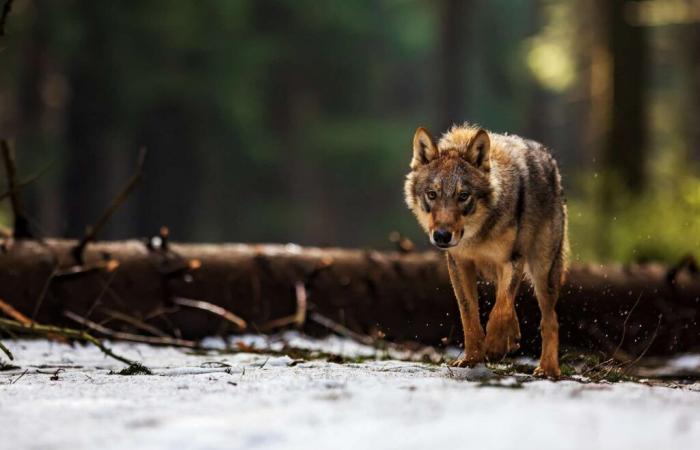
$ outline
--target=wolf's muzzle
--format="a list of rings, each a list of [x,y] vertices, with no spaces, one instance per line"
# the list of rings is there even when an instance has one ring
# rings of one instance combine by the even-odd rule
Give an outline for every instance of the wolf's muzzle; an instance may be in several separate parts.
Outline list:
[[[431,235],[431,242],[437,247],[442,249],[446,249],[452,247],[456,245],[458,240],[456,234],[450,231],[442,229],[435,229]]]

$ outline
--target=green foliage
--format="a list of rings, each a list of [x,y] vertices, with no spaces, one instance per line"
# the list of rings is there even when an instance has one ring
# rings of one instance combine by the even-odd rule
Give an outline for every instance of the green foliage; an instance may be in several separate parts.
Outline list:
[[[575,60],[576,30],[570,25],[575,22],[575,16],[580,6],[572,1],[565,2],[551,1],[544,4],[545,24],[538,34],[526,41],[524,45],[527,66],[539,84],[548,89],[557,92],[563,92],[570,88],[576,80],[578,73]]]
[[[31,215],[52,235],[79,234],[113,193],[133,158],[129,151],[145,144],[149,149],[145,179],[135,196],[140,209],[121,219],[132,226],[103,237],[126,237],[151,232],[162,224],[170,225],[180,240],[293,241],[311,244],[388,246],[387,235],[395,229],[420,237],[418,228],[403,204],[401,189],[408,168],[411,134],[420,123],[438,133],[436,93],[440,84],[441,5],[417,1],[270,1],[260,0],[183,2],[176,5],[160,0],[147,0],[129,8],[107,1],[75,2],[18,8],[11,17],[11,32],[2,56],[5,69],[0,75],[0,95],[11,108],[0,110],[0,124],[33,110],[16,141],[25,171],[50,159],[58,160],[56,174],[41,180],[42,189],[28,201]],[[524,130],[529,78],[519,57],[521,40],[532,31],[529,22],[521,20],[532,0],[500,1],[485,6],[481,21],[471,9],[460,18],[460,30],[470,35],[460,62],[469,76],[463,80],[469,100],[457,121],[469,119],[499,130]],[[35,91],[46,92],[46,79],[56,92],[50,109],[36,100]],[[45,214],[38,197],[48,193],[56,197]],[[45,55],[46,66],[34,65],[33,48]],[[44,216],[59,219],[53,224],[42,223]],[[487,43],[472,38],[489,35]]]
[[[402,183],[408,168],[411,135],[419,124],[439,135],[445,64],[443,3],[414,0],[336,0],[140,1],[128,8],[115,1],[20,2],[12,14],[0,54],[0,123],[15,141],[23,177],[54,159],[56,168],[23,192],[32,222],[48,235],[79,235],[127,177],[139,145],[149,149],[144,180],[103,238],[123,238],[152,233],[166,223],[177,240],[294,241],[303,244],[387,247],[389,232],[397,230],[423,245],[427,241],[402,201]],[[675,260],[689,252],[698,252],[700,180],[681,160],[689,147],[679,126],[678,106],[689,97],[671,60],[653,65],[655,76],[650,85],[650,141],[665,143],[654,154],[649,188],[641,194],[629,194],[623,186],[602,188],[603,176],[581,162],[601,154],[601,142],[584,146],[592,103],[601,102],[593,88],[587,53],[597,28],[594,9],[582,11],[577,1],[493,0],[465,10],[451,36],[464,40],[462,54],[454,56],[464,77],[451,87],[464,93],[455,122],[469,120],[489,128],[538,139],[555,149],[569,186],[572,254],[575,260]],[[0,210],[0,227],[12,224],[6,202]],[[665,49],[674,47],[667,34],[652,40]]]
[[[12,223],[11,210],[7,206],[7,201],[4,205],[0,205],[0,229],[11,229]]]
[[[561,364],[560,368],[561,374],[562,376],[567,377],[571,377],[577,374],[575,367],[569,364]]]
[[[611,176],[589,176],[583,194],[569,202],[571,254],[574,261],[600,261],[641,262],[655,260],[674,263],[688,254],[700,255],[700,178],[694,175],[690,168],[676,168],[672,176],[662,179],[655,175],[648,189],[639,194],[631,194]]]

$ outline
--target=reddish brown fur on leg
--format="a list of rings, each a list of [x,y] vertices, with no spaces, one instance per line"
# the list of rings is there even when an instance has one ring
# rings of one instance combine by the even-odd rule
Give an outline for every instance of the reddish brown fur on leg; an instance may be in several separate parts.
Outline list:
[[[495,306],[491,313],[487,324],[485,346],[488,359],[492,361],[500,360],[509,353],[519,349],[520,331],[518,320],[513,306],[511,301],[507,300],[501,300],[507,306],[499,307]]]
[[[544,377],[557,378],[561,375],[560,370],[558,356],[558,322],[556,312],[555,313],[553,302],[544,302],[540,301],[540,306],[542,310],[541,332],[542,342],[542,349],[539,366],[534,370],[534,375]]]
[[[448,268],[452,284],[458,303],[464,334],[464,357],[452,362],[452,366],[462,367],[473,366],[484,361],[485,357],[484,350],[484,333],[479,319],[477,290],[476,285],[476,270],[472,261],[456,261],[452,255],[447,254]]]
[[[484,347],[484,334],[480,324],[475,328],[472,323],[465,327],[464,333],[465,351],[464,357],[462,359],[468,367],[484,362],[485,358]],[[465,322],[463,318],[463,327]]]
[[[519,348],[520,330],[515,307],[515,299],[522,275],[522,264],[509,262],[498,268],[498,279],[496,303],[491,311],[487,325],[485,346],[488,359],[492,361],[501,359],[507,354]]]

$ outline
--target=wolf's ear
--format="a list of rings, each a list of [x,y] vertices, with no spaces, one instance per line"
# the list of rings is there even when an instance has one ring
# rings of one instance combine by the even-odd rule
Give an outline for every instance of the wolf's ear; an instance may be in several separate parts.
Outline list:
[[[412,170],[416,170],[421,166],[429,163],[438,156],[438,150],[427,130],[422,127],[419,127],[414,134],[413,143],[413,157],[410,166]]]
[[[464,154],[464,158],[475,167],[488,172],[490,169],[490,139],[488,134],[484,129],[479,129],[470,140],[468,145]]]

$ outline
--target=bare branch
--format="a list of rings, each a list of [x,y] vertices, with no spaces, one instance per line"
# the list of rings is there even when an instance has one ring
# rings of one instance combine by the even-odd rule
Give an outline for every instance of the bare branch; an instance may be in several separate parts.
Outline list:
[[[95,309],[102,300],[102,299],[109,289],[111,284],[116,276],[117,270],[111,271],[108,279],[103,285],[102,289],[89,308],[85,316],[86,319],[90,317]]]
[[[93,344],[101,350],[104,354],[130,366],[139,365],[136,361],[131,360],[121,356],[113,352],[107,347],[102,344],[99,340],[86,332],[69,328],[33,323],[30,325],[25,325],[17,321],[0,318],[0,327],[9,330],[31,334],[44,335],[59,335],[71,339],[79,340]]]
[[[240,331],[244,330],[248,327],[246,321],[222,307],[205,301],[179,297],[172,298],[174,304],[203,310],[218,315],[237,326]]]
[[[25,369],[19,376],[11,381],[10,382],[9,384],[14,384],[22,378],[28,373],[29,369]]]
[[[31,326],[34,322],[36,313],[31,319],[16,309],[11,305],[0,299],[0,311],[2,312],[7,316],[26,326]],[[58,341],[67,341],[64,337],[54,334],[47,334],[46,337],[51,340]]]
[[[169,338],[167,334],[156,327],[149,324],[137,318],[127,314],[114,310],[106,308],[102,308],[101,311],[107,315],[111,319],[118,320],[126,323],[134,327],[152,334],[152,335]]]
[[[295,314],[272,320],[261,326],[262,330],[266,331],[290,325],[293,325],[298,328],[302,328],[306,320],[307,308],[307,291],[303,282],[297,282],[295,285],[296,303],[297,302]]]
[[[83,256],[84,250],[88,243],[93,242],[99,233],[119,207],[123,204],[142,177],[146,151],[145,147],[141,147],[136,171],[128,181],[124,187],[112,201],[108,207],[97,220],[94,226],[87,226],[85,234],[73,250],[72,254],[75,260],[79,264],[84,264]]]
[[[11,305],[5,302],[4,300],[0,299],[0,311],[9,317],[23,324],[24,325],[29,326],[34,322],[23,314],[17,310]]]
[[[658,335],[659,330],[662,320],[663,316],[661,313],[658,317],[658,322],[655,330],[643,351],[638,355],[636,359],[628,363],[626,371],[630,368],[629,367],[633,366],[639,362],[646,354],[651,346]]]
[[[51,283],[58,272],[58,266],[55,266],[47,278],[42,287],[42,289],[36,302],[34,308],[31,321],[37,320],[36,318],[42,305],[44,300],[47,295],[51,285]]]
[[[632,314],[638,305],[643,295],[643,291],[642,291],[635,302],[632,307],[627,314],[623,323],[621,336],[620,341],[615,349],[612,354],[612,357],[616,359],[620,359],[620,351],[625,339],[629,319]]]
[[[55,159],[35,173],[24,179],[16,183],[14,191],[10,190],[0,194],[0,201],[4,200],[5,198],[10,197],[13,193],[18,192],[23,188],[28,185],[32,183],[38,179],[51,169],[55,164]]]
[[[355,332],[340,324],[316,312],[312,312],[309,316],[309,319],[344,337],[348,337],[361,343],[367,345],[374,345],[375,341],[369,336]]]
[[[0,343],[0,351],[1,351],[7,355],[10,360],[14,360],[14,357],[10,350],[1,342]]]
[[[86,327],[103,335],[119,340],[157,345],[172,346],[191,348],[196,348],[199,346],[193,341],[164,337],[160,337],[146,336],[123,332],[119,332],[106,327],[76,314],[70,311],[64,311],[64,315],[70,319]]]

